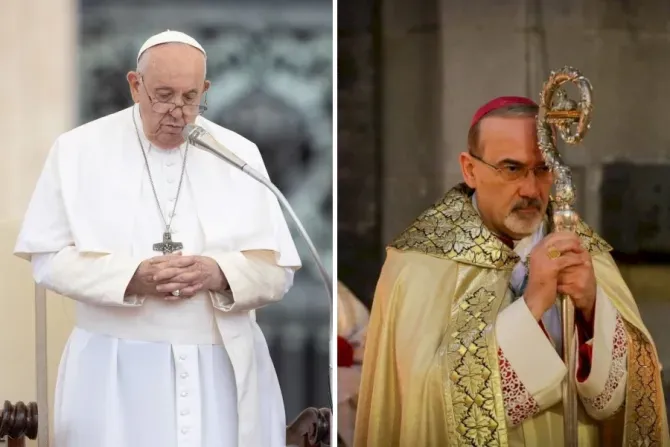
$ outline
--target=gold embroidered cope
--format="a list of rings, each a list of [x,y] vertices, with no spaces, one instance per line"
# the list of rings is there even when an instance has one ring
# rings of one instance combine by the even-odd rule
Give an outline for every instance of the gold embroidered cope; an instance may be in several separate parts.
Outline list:
[[[507,446],[513,444],[506,426],[495,335],[492,329],[518,256],[484,226],[471,201],[472,190],[463,184],[452,189],[439,201],[423,213],[389,247],[387,260],[378,284],[368,334],[356,431],[356,446],[438,445],[443,446]],[[617,424],[616,417],[602,423],[586,421],[597,428],[600,439],[616,440],[618,445],[669,445],[658,357],[649,333],[642,322],[636,305],[609,253],[613,248],[581,220],[576,230],[583,244],[592,255],[598,283],[608,295],[624,320],[628,339],[628,370],[625,410],[616,414],[625,419],[625,424]],[[438,398],[434,394],[439,387],[442,391]],[[413,333],[422,343],[410,339]]]

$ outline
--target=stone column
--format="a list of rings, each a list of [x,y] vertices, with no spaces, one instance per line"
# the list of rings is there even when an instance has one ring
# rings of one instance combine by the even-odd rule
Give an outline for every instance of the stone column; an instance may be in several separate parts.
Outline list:
[[[338,3],[338,111],[338,276],[363,302],[370,303],[385,256],[385,247],[424,209],[443,194],[440,160],[440,45],[438,0],[417,2],[410,0],[343,0]]]
[[[338,279],[344,283],[367,304],[371,303],[383,257],[380,217],[382,212],[381,188],[382,178],[381,164],[382,154],[379,110],[380,78],[379,56],[380,28],[379,0],[340,0],[337,5],[338,23],[338,43],[337,66],[338,87],[337,108],[337,165],[338,219],[337,223],[338,241],[337,253]]]
[[[412,1],[408,0],[384,0],[382,12],[382,74],[381,78],[382,160],[382,245],[388,244],[426,208],[443,194],[443,170],[439,162],[442,149],[440,142],[441,74],[439,0]]]
[[[34,287],[29,264],[13,256],[12,252],[22,218],[47,154],[56,137],[75,124],[76,100],[77,0],[8,0],[2,3],[3,25],[0,29],[0,55],[2,60],[3,118],[0,122],[0,131],[3,141],[0,157],[0,177],[4,180],[0,189],[0,282],[3,289],[0,300],[0,401],[34,401],[36,397],[35,362]],[[71,328],[74,314],[71,302],[50,294],[48,298],[48,325],[49,385],[52,405],[57,367],[64,344]]]

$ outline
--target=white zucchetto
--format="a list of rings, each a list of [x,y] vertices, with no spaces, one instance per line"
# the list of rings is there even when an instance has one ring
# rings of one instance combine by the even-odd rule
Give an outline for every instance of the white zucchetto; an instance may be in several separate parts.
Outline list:
[[[139,51],[137,58],[138,63],[143,53],[150,48],[158,45],[170,43],[181,43],[186,44],[195,48],[202,52],[206,59],[206,53],[203,47],[192,37],[184,33],[177,31],[166,30],[149,38],[142,46]]]

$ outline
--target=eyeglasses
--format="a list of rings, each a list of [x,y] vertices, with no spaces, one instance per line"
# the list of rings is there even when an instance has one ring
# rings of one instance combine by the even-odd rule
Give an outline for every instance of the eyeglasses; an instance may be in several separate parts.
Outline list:
[[[152,110],[157,113],[164,114],[172,113],[177,108],[181,108],[184,115],[191,116],[198,115],[204,112],[209,108],[205,105],[195,104],[187,104],[177,105],[176,103],[166,102],[162,102],[154,99],[149,93],[146,86],[142,75],[140,79],[147,95],[152,104]]]
[[[184,115],[190,115],[188,116],[198,115],[202,113],[207,110],[207,107],[202,105],[194,105],[186,104],[178,105],[174,103],[169,103],[154,101],[152,99],[152,110],[157,113],[163,114],[167,114],[173,112],[177,108],[181,108]]]
[[[520,163],[508,162],[502,162],[497,165],[490,164],[474,154],[470,153],[471,157],[497,171],[505,181],[513,182],[526,178],[531,171],[538,180],[548,180],[551,175],[551,168],[544,164],[533,167],[526,166]]]

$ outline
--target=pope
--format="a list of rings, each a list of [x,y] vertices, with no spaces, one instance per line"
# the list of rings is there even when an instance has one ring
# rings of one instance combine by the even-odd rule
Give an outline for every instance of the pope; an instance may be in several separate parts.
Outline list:
[[[281,299],[290,288],[300,260],[277,200],[259,183],[211,155],[190,146],[181,136],[186,123],[196,123],[256,170],[267,175],[260,152],[253,142],[200,116],[206,109],[203,99],[211,84],[206,79],[206,52],[196,40],[182,32],[168,31],[150,37],[137,53],[137,69],[126,75],[134,105],[63,133],[53,144],[29,205],[14,253],[31,262],[36,282],[76,301],[76,324],[66,346],[59,369],[54,408],[55,445],[73,447],[159,446],[164,447],[221,447],[256,446],[285,447],[285,412],[281,392],[265,339],[255,320],[255,310]]]

